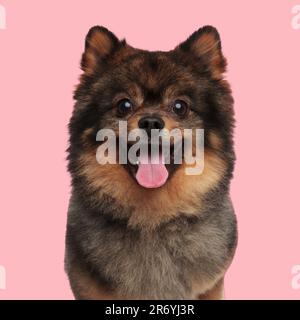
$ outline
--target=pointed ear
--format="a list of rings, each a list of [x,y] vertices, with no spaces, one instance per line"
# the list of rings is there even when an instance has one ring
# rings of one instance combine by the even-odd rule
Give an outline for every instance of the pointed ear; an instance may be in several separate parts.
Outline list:
[[[114,34],[104,27],[100,26],[93,26],[89,31],[86,37],[85,44],[85,50],[82,57],[81,63],[81,67],[84,72],[88,74],[92,74],[103,61],[106,58],[110,55],[119,47],[121,43],[117,37]]]
[[[176,49],[184,52],[188,52],[201,59],[205,65],[211,72],[213,78],[218,79],[222,78],[222,74],[226,71],[226,60],[222,53],[221,42],[219,34],[216,28],[209,26],[204,26],[195,32],[185,41],[179,45]]]

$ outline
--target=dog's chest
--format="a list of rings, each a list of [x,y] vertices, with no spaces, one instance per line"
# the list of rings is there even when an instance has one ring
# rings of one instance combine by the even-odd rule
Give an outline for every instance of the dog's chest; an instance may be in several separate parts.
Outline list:
[[[208,227],[204,233],[200,228],[183,225],[172,225],[158,231],[149,233],[129,232],[121,232],[120,229],[98,230],[97,235],[92,238],[87,237],[84,244],[88,250],[90,258],[101,274],[108,278],[118,293],[129,298],[162,299],[184,299],[193,298],[194,283],[204,286],[208,286],[222,270],[224,263],[220,249],[223,244],[218,242],[217,238],[213,243]]]

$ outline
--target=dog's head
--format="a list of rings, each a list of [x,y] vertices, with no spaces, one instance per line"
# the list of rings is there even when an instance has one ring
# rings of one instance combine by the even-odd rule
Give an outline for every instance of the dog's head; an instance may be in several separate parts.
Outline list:
[[[81,65],[83,72],[74,96],[76,103],[70,125],[69,169],[72,175],[74,187],[86,193],[86,199],[90,199],[90,203],[96,204],[108,197],[133,210],[139,206],[149,212],[162,207],[167,215],[174,215],[178,212],[194,213],[197,209],[201,197],[213,190],[226,190],[232,173],[234,158],[232,138],[233,116],[232,106],[233,102],[229,85],[223,77],[226,67],[226,61],[222,53],[220,37],[215,27],[206,26],[193,33],[187,40],[180,44],[173,50],[166,52],[150,52],[134,48],[103,27],[93,27],[86,36],[85,50],[82,57]],[[181,133],[186,129],[204,129],[204,171],[199,175],[187,175],[185,170],[188,165],[183,158],[181,165],[174,162],[175,138],[170,143],[170,161],[166,164],[160,146],[156,157],[150,158],[148,153],[146,161],[140,153],[139,162],[120,163],[120,144],[126,140],[120,133],[120,121],[126,124],[127,135],[135,129],[142,129],[148,137],[146,150],[150,151],[152,143],[150,136],[151,130],[161,131],[179,129]],[[107,129],[115,134],[117,145],[110,156],[116,158],[116,163],[99,164],[96,158],[97,149],[101,143],[96,138],[100,129]],[[198,150],[194,140],[191,146],[193,155]],[[133,143],[127,141],[126,152]],[[155,158],[157,162],[151,163]]]

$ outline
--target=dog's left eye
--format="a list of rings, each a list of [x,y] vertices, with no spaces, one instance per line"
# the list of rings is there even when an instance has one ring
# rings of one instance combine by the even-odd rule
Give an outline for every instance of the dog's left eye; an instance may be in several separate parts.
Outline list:
[[[173,112],[180,116],[181,117],[185,116],[188,112],[188,105],[185,101],[181,100],[177,100],[173,102],[172,108]]]
[[[128,99],[124,99],[120,100],[117,104],[117,106],[119,115],[125,115],[131,111],[133,107],[133,106],[132,102]]]

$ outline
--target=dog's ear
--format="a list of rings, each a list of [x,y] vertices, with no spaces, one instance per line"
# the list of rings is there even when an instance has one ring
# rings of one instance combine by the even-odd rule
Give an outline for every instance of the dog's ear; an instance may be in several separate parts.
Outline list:
[[[125,41],[121,41],[110,31],[104,27],[100,26],[93,26],[89,31],[86,37],[85,42],[85,50],[82,57],[81,63],[81,67],[83,71],[87,74],[92,74],[106,58],[110,56],[114,51],[122,45]]]
[[[222,52],[220,36],[216,28],[209,26],[204,26],[195,32],[185,41],[177,46],[175,50],[180,50],[184,52],[191,53],[200,59],[201,59],[205,66],[211,71],[212,77],[217,79],[222,78],[222,74],[226,71],[226,60],[223,55]]]

